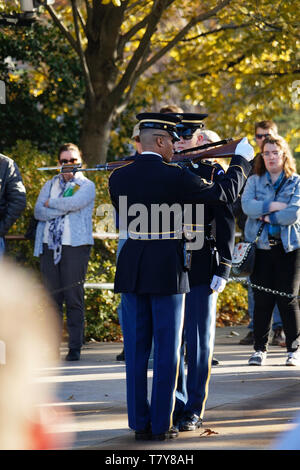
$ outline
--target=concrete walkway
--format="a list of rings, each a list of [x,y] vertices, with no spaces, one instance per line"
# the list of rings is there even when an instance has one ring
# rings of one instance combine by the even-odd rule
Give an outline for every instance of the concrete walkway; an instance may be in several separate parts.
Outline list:
[[[248,331],[246,327],[217,328],[214,356],[221,362],[212,368],[210,386],[203,428],[193,432],[180,433],[178,439],[156,443],[135,441],[133,431],[129,430],[127,425],[125,367],[124,362],[117,362],[115,357],[122,349],[122,343],[101,343],[91,342],[85,345],[82,351],[82,359],[78,362],[65,362],[63,359],[68,349],[62,346],[61,352],[62,360],[58,366],[42,371],[39,381],[53,388],[56,394],[55,408],[68,407],[73,417],[71,423],[61,425],[59,432],[74,432],[74,439],[69,449],[120,450],[194,450],[262,450],[272,448],[275,439],[282,433],[291,428],[295,416],[300,410],[300,367],[286,367],[286,348],[271,346],[265,366],[261,367],[248,366],[248,359],[252,351],[252,346],[239,346],[239,341]],[[149,389],[151,386],[152,370],[149,369]]]

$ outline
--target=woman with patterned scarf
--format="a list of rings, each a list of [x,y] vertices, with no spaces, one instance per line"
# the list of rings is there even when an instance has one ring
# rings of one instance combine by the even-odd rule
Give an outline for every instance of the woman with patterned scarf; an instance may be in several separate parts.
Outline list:
[[[55,176],[42,187],[35,206],[34,216],[39,222],[37,228],[34,251],[34,255],[40,257],[40,266],[43,279],[55,302],[62,320],[63,316],[63,304],[66,304],[67,328],[69,336],[69,351],[66,357],[68,361],[79,360],[83,341],[84,327],[84,281],[88,264],[91,246],[94,242],[92,231],[92,217],[95,195],[95,185],[80,172],[74,173],[63,173]],[[80,151],[76,145],[69,143],[60,146],[58,160],[59,165],[81,163]]]

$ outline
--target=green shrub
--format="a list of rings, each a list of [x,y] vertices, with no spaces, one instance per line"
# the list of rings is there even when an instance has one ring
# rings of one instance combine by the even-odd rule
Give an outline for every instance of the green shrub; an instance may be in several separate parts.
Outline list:
[[[227,284],[223,292],[218,296],[217,305],[217,326],[229,326],[244,323],[248,321],[248,301],[247,288],[241,284],[233,281]]]

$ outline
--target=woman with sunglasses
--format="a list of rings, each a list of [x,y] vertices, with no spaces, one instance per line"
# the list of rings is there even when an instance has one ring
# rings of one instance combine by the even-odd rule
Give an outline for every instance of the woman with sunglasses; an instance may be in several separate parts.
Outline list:
[[[62,321],[63,318],[63,304],[66,304],[67,327],[69,336],[69,351],[65,360],[72,361],[79,360],[83,341],[84,327],[84,281],[87,269],[91,247],[94,243],[92,231],[92,217],[95,195],[95,185],[79,171],[75,174],[71,171],[61,173],[55,176],[42,187],[35,206],[34,216],[39,222],[37,226],[34,251],[34,255],[40,257],[40,268],[45,284],[50,291],[57,306]],[[66,166],[81,162],[81,154],[77,146],[70,142],[61,146],[58,153],[58,164]]]
[[[254,166],[254,175],[248,179],[242,197],[242,209],[248,217],[245,227],[245,237],[247,241],[254,241],[262,220],[265,224],[262,233],[258,239],[254,271],[250,279],[253,284],[289,295],[281,295],[254,288],[254,346],[255,352],[249,360],[249,365],[262,365],[266,361],[268,340],[272,313],[277,302],[286,338],[286,345],[288,354],[286,362],[288,366],[300,365],[300,355],[299,351],[300,337],[300,316],[299,303],[297,297],[300,285],[300,177],[296,172],[296,165],[288,146],[282,136],[264,138],[261,154],[256,158]]]

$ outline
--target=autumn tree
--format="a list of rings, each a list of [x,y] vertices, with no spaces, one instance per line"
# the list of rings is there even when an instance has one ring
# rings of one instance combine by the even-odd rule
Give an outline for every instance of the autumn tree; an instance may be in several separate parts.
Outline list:
[[[62,141],[79,142],[84,90],[84,83],[77,55],[53,25],[36,22],[32,27],[16,28],[7,28],[0,31],[0,78],[6,85],[6,104],[0,106],[0,151],[3,152],[15,145],[17,140],[28,140],[41,150],[55,154]]]
[[[203,2],[198,6],[193,2],[180,2],[176,0],[135,1],[131,0],[84,0],[71,0],[60,3],[61,9],[50,6],[46,7],[53,20],[79,56],[86,85],[86,91],[82,131],[81,146],[88,161],[93,163],[105,160],[112,121],[116,113],[120,113],[127,105],[140,77],[173,48],[192,28],[209,18],[214,17],[229,4],[231,0],[224,0],[212,2]],[[177,29],[171,34],[166,30],[163,38],[161,25],[167,17],[172,17],[177,23]],[[72,24],[66,22],[62,14],[71,4],[72,10]],[[185,18],[181,15],[178,22],[178,10],[187,5],[187,14]]]
[[[252,132],[254,119],[265,117],[274,117],[282,114],[284,108],[298,111],[300,105],[292,102],[292,87],[299,76],[299,33],[298,29],[299,1],[289,2],[285,0],[204,0],[200,2],[185,0],[56,0],[54,6],[47,6],[42,17],[44,22],[46,13],[76,55],[84,82],[85,91],[82,119],[80,145],[89,164],[105,161],[113,123],[118,115],[127,110],[133,99],[137,102],[149,102],[152,109],[162,101],[172,96],[170,91],[175,90],[186,110],[203,108],[209,112],[208,125],[226,136]],[[75,75],[71,93],[75,93],[78,79]]]
[[[244,132],[253,136],[254,122],[264,119],[273,119],[280,124],[279,128],[295,150],[300,151],[300,117],[299,113],[300,95],[300,35],[299,31],[300,9],[300,1],[291,2],[276,0],[264,2],[250,0],[239,3],[231,2],[226,11],[222,9],[217,19],[211,19],[198,32],[192,31],[177,45],[173,48],[165,69],[166,82],[159,85],[161,94],[167,93],[168,87],[176,85],[182,95],[191,104],[201,105],[210,112],[206,122],[207,126],[218,131],[223,136],[237,136]],[[156,83],[154,74],[151,78],[153,84]],[[231,13],[227,14],[230,7]]]

